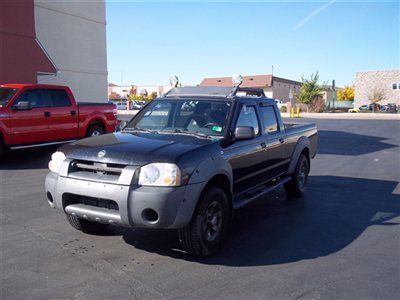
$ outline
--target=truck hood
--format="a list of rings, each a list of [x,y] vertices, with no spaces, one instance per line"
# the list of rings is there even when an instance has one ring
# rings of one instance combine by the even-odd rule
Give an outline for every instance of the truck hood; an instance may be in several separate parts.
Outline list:
[[[84,139],[64,146],[60,148],[67,158],[117,164],[132,165],[142,165],[153,162],[175,162],[179,156],[187,152],[214,142],[213,140],[191,136],[175,134],[140,133],[138,132],[132,133],[120,132]],[[99,155],[100,150],[104,152],[104,156]]]

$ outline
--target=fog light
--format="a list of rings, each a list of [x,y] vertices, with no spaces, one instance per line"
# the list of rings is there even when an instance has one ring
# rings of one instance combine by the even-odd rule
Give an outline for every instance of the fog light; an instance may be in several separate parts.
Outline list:
[[[157,222],[159,217],[157,212],[154,210],[149,208],[142,211],[142,217],[145,221],[152,222],[152,223]]]
[[[53,202],[53,198],[50,192],[47,192],[46,195],[48,202],[51,207],[54,207]]]

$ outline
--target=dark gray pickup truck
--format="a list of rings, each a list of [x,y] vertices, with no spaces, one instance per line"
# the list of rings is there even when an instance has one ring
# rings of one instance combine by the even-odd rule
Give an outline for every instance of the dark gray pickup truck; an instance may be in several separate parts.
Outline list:
[[[149,102],[120,132],[86,139],[66,145],[53,154],[45,184],[47,197],[50,206],[62,210],[73,227],[88,233],[103,229],[110,224],[131,227],[177,229],[180,243],[184,250],[193,255],[207,256],[215,252],[222,243],[235,209],[239,208],[282,185],[290,197],[300,197],[304,193],[310,168],[310,160],[316,155],[317,143],[317,130],[314,124],[288,126],[283,123],[274,100],[266,98],[262,90],[240,88],[184,87],[172,89],[168,94]]]

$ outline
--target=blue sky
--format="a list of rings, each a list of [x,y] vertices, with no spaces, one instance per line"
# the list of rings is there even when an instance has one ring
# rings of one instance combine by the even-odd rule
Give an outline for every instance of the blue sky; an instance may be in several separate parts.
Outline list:
[[[165,1],[158,2],[120,1],[108,0],[106,4],[107,22],[107,41],[109,81],[117,84],[121,84],[121,71],[123,71],[122,84],[156,85],[168,83],[170,75],[176,74],[183,84],[199,84],[203,77],[218,76],[230,76],[235,73],[246,75],[271,73],[271,66],[274,65],[274,75],[300,81],[301,74],[308,75],[318,70],[322,81],[336,79],[337,85],[352,84],[355,71],[399,68],[400,28],[399,20],[400,10],[399,2],[381,1],[377,2],[363,1],[350,2],[342,1],[323,1],[303,2],[299,1],[273,2],[259,1],[250,3],[241,1],[210,1],[199,3],[184,1],[172,3]]]

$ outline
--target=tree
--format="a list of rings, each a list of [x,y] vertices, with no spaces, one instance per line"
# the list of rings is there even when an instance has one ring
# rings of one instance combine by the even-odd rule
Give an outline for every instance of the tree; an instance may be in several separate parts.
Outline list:
[[[306,105],[307,105],[307,109],[318,101],[322,96],[322,94],[324,90],[325,82],[322,86],[318,84],[319,79],[319,75],[318,70],[315,74],[311,74],[310,78],[306,78],[302,75],[302,85],[300,89],[298,94],[295,95],[295,98],[300,102]]]
[[[109,99],[118,99],[122,97],[117,93],[115,92],[111,92],[109,95]]]
[[[352,86],[346,86],[342,89],[338,90],[338,100],[350,100],[350,101],[354,100],[354,87]]]
[[[375,88],[371,94],[369,96],[369,100],[371,101],[373,110],[374,112],[377,105],[377,103],[385,99],[385,94],[381,89]]]
[[[157,98],[157,92],[152,92],[149,98],[149,100],[153,100],[153,99]]]

